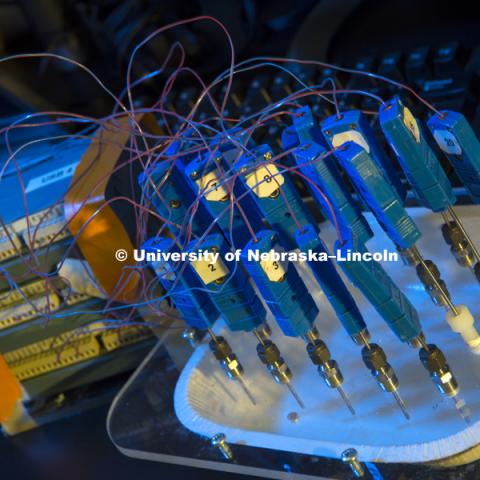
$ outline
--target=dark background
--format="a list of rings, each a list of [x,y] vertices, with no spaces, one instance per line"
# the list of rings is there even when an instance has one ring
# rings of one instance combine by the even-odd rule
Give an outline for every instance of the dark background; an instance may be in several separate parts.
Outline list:
[[[175,465],[157,463],[129,458],[118,452],[108,437],[105,426],[105,421],[109,406],[104,406],[46,425],[39,429],[21,434],[11,438],[0,438],[1,479],[70,480],[100,480],[111,479],[124,480],[136,478],[140,480],[167,479],[175,478],[188,480],[201,479],[218,480],[228,478],[235,480],[257,478],[206,470],[201,470]]]
[[[377,63],[384,54],[395,52],[404,53],[416,47],[426,45],[436,48],[454,40],[471,50],[480,42],[479,15],[471,2],[464,0],[242,0],[123,0],[22,0],[16,1],[0,0],[0,54],[7,55],[28,52],[48,51],[78,60],[93,70],[114,93],[119,93],[124,85],[126,67],[134,45],[160,26],[197,15],[213,15],[227,27],[234,43],[237,60],[263,55],[327,60],[342,65],[353,66],[359,58],[375,55]],[[68,64],[50,59],[28,59],[4,63],[1,67],[0,84],[0,116],[32,109],[73,111],[93,115],[104,115],[110,113],[112,101],[87,74]],[[134,79],[159,67],[173,42],[181,42],[188,57],[186,64],[207,80],[228,66],[229,52],[224,32],[210,22],[204,21],[179,27],[157,36],[136,55],[133,73]],[[147,104],[158,97],[164,82],[156,78],[137,91],[137,97]],[[192,77],[186,74],[179,78],[179,85],[192,83]]]
[[[351,67],[361,58],[370,58],[376,69],[383,56],[397,51],[402,77],[406,52],[425,45],[435,49],[453,40],[460,45],[458,57],[448,67],[447,73],[457,74],[467,63],[466,57],[475,65],[480,34],[479,16],[471,1],[461,0],[364,0],[276,0],[203,0],[193,1],[171,0],[98,0],[84,1],[24,0],[16,1],[0,0],[0,56],[29,52],[49,51],[75,59],[92,69],[115,94],[123,88],[128,58],[135,44],[161,25],[197,15],[213,15],[224,23],[232,36],[238,60],[263,55],[325,60]],[[122,456],[110,442],[104,429],[107,409],[105,405],[14,437],[0,439],[0,474],[2,478],[56,479],[151,478],[214,479],[246,477],[135,460]],[[113,105],[111,99],[85,74],[73,66],[56,60],[14,60],[0,65],[0,118],[36,110],[72,111],[95,116],[108,115]],[[203,22],[174,29],[158,37],[142,50],[137,57],[133,72],[134,79],[159,67],[173,41],[181,41],[188,55],[187,65],[198,72],[206,81],[227,67],[229,58],[225,35],[210,23]],[[157,100],[163,82],[158,79],[147,83],[137,91],[137,96],[145,105]],[[179,88],[191,84],[192,78],[186,75],[178,81]],[[428,57],[427,68],[432,71],[434,58]]]

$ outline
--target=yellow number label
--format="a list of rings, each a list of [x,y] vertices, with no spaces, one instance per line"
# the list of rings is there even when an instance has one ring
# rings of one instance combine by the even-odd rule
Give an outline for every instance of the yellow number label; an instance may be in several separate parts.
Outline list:
[[[274,259],[273,251],[269,253],[271,258],[261,260],[260,264],[265,273],[270,281],[275,282],[281,281],[284,277],[287,272],[288,264],[279,260]],[[274,250],[278,253],[284,250],[278,247]]]
[[[272,163],[257,168],[254,172],[250,173],[246,176],[246,183],[258,197],[263,198],[270,196],[283,185],[285,181],[283,175],[279,174],[278,168]]]
[[[212,283],[219,279],[229,274],[229,270],[220,257],[215,261],[210,261],[202,259],[191,262],[193,267],[205,285]]]
[[[416,142],[419,143],[420,141],[420,132],[418,124],[415,118],[411,112],[407,107],[404,107],[403,112],[403,120],[404,124],[409,130],[413,136]]]
[[[218,177],[216,172],[212,171],[204,176],[196,182],[199,187],[201,191],[205,193],[205,198],[210,201],[221,201],[227,199],[229,194],[227,189],[220,179]]]
[[[336,148],[342,145],[347,142],[351,141],[355,143],[364,149],[368,153],[370,153],[370,148],[368,144],[363,136],[360,132],[353,130],[349,130],[344,132],[334,135],[332,139],[332,145]]]

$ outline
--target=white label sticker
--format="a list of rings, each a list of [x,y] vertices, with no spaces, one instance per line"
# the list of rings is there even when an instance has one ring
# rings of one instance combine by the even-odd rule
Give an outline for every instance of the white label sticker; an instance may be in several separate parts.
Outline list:
[[[219,179],[215,171],[212,171],[204,176],[196,182],[202,192],[205,192],[205,198],[210,201],[222,201],[228,199],[229,194],[227,189],[222,183]]]
[[[69,177],[73,176],[75,169],[79,162],[75,162],[37,177],[30,179],[25,189],[25,193],[29,193],[41,188]]]
[[[420,143],[420,132],[417,121],[411,112],[407,107],[404,107],[403,112],[403,120],[404,124],[409,130],[417,143]]]
[[[228,275],[229,271],[227,267],[219,256],[216,260],[210,260],[202,259],[191,262],[193,267],[205,285],[212,283],[227,275]]]
[[[262,198],[269,197],[284,184],[285,181],[283,175],[279,174],[279,171],[273,162],[256,169],[254,172],[247,174],[246,179],[246,183],[258,197]]]
[[[277,252],[283,252],[284,250],[280,247],[276,247],[269,252],[269,258],[261,260],[260,264],[265,273],[270,281],[276,282],[282,281],[288,269],[288,263],[276,259],[275,254]]]
[[[336,148],[350,141],[354,142],[361,147],[368,153],[370,153],[370,148],[363,135],[359,132],[355,130],[349,130],[344,132],[340,133],[334,135],[332,139],[332,145]]]
[[[93,297],[104,298],[108,297],[101,287],[89,265],[85,260],[70,258],[66,258],[63,262],[58,271],[59,276],[67,280],[72,292],[75,293],[84,294]]]
[[[434,130],[434,137],[437,143],[441,149],[445,152],[449,154],[461,155],[462,150],[456,138],[452,133],[445,129]]]

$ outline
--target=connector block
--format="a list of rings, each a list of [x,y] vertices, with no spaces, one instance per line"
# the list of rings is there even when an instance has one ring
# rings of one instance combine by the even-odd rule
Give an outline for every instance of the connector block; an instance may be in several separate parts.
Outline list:
[[[272,252],[280,253],[285,251],[280,244],[278,235],[273,230],[264,230],[256,234],[257,242],[252,241],[247,244],[241,255],[242,263],[259,290],[267,305],[285,335],[296,337],[303,337],[310,330],[319,311],[305,284],[299,275],[293,263],[274,259]],[[260,255],[265,254],[266,259],[258,261],[253,258],[248,258],[252,251]]]
[[[338,263],[355,286],[359,289],[385,321],[397,337],[403,342],[408,342],[421,334],[421,328],[417,311],[407,298],[399,289],[392,279],[385,271],[380,264],[372,259],[371,261],[358,260],[354,261],[342,260]],[[367,252],[366,246],[356,244],[350,239],[342,245],[337,242],[336,248],[340,251],[342,258],[348,258],[348,253],[358,252],[363,253]]]
[[[445,154],[450,163],[454,168],[456,173],[468,191],[472,199],[476,204],[480,204],[480,143],[474,131],[466,119],[461,113],[450,111],[441,111],[430,118],[427,124],[435,140],[439,147]]]
[[[366,328],[366,324],[356,303],[336,269],[334,263],[330,258],[325,261],[309,261],[308,264],[325,295],[338,317],[344,328],[350,336],[355,335],[361,332]],[[312,225],[303,225],[302,228],[297,230],[295,234],[296,243],[301,252],[306,252],[310,251],[316,254],[323,254],[330,255],[330,252]]]
[[[231,250],[225,239],[219,233],[205,237],[202,241],[194,240],[187,246],[187,251],[196,252],[201,251],[219,255],[215,258],[190,262],[198,278],[208,292],[214,304],[232,331],[252,331],[266,320],[266,311],[250,283],[248,277],[240,264],[234,261],[226,261],[225,254]]]
[[[312,223],[312,218],[301,198],[287,174],[282,171],[282,167],[271,161],[273,155],[272,151],[268,145],[262,145],[252,150],[252,155],[244,154],[234,167],[235,171],[239,172],[245,186],[250,192],[250,196],[254,199],[261,216],[280,237],[282,244],[289,249],[295,248],[294,235],[296,224]]]
[[[421,233],[412,219],[405,209],[401,200],[398,196],[382,170],[377,166],[368,152],[356,143],[351,141],[346,143],[335,152],[336,157],[349,176],[364,201],[372,211],[382,227],[395,244],[401,248],[409,248],[414,245],[421,236]]]
[[[452,186],[436,155],[430,147],[422,131],[420,124],[407,107],[402,104],[398,97],[395,97],[380,108],[380,124],[386,138],[395,153],[406,176],[413,188],[421,204],[435,212],[442,212],[455,203],[456,199],[454,195]]]
[[[171,298],[181,317],[191,327],[201,329],[205,329],[209,328],[213,325],[220,315],[218,311],[207,292],[203,291],[203,284],[200,282],[191,265],[187,263],[180,263],[176,264],[170,261],[153,260],[149,262],[156,274],[161,284],[164,288],[167,296]],[[159,252],[163,252],[167,253],[180,251],[176,243],[171,239],[159,237],[153,237],[146,241],[143,246],[148,258],[148,253],[155,254]]]
[[[386,179],[391,186],[402,201],[404,201],[406,196],[406,190],[393,164],[386,153],[379,144],[365,114],[357,110],[341,112],[340,118],[338,115],[334,115],[324,120],[322,124],[322,132],[330,147],[333,148],[338,148],[348,142],[354,142],[364,149],[369,154],[376,165],[384,174]]]

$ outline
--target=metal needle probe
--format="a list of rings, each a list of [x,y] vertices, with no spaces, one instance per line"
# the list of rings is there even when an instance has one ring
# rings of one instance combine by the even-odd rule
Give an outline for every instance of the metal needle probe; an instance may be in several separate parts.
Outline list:
[[[398,391],[393,391],[392,393],[398,405],[402,411],[402,412],[407,420],[411,419],[410,418],[410,416],[406,408],[406,406],[403,400],[399,394]]]
[[[438,390],[444,395],[451,398],[454,402],[456,410],[467,424],[471,422],[469,409],[466,406],[465,401],[458,396],[459,392],[458,384],[441,350],[435,344],[427,344],[422,333],[418,338],[418,342],[421,346],[420,353],[420,360],[429,373]]]
[[[254,329],[254,333],[259,342],[257,346],[257,354],[268,370],[276,382],[280,384],[285,384],[300,407],[303,409],[306,407],[291,383],[292,373],[288,366],[281,355],[279,350],[275,343],[268,339],[264,332],[263,335],[258,329]]]
[[[380,346],[374,343],[370,343],[370,336],[368,330],[361,331],[355,340],[356,343],[363,345],[362,352],[362,358],[366,366],[370,371],[383,391],[390,393],[394,396],[396,402],[406,419],[410,419],[406,406],[398,391],[399,381],[393,369],[387,360],[386,354]]]
[[[470,412],[470,411],[466,405],[465,401],[458,396],[459,395],[455,395],[451,397],[454,402],[456,410],[458,411],[466,423],[469,424],[471,423]]]
[[[444,288],[433,273],[426,263],[416,246],[412,246],[411,250],[417,258],[420,263],[425,271],[431,279],[437,290],[441,295],[446,305],[452,312],[457,317],[459,313],[455,306],[452,302],[449,295],[446,292]]]
[[[341,386],[336,387],[336,388],[342,399],[351,413],[352,415],[356,415],[356,413],[350,400],[348,396],[344,390],[342,386]]]
[[[247,387],[242,377],[238,377],[237,379],[244,392],[250,400],[253,405],[256,405],[256,401],[255,399]]]
[[[307,352],[313,364],[318,366],[318,370],[328,387],[336,389],[352,415],[356,414],[350,400],[342,386],[343,382],[343,376],[336,361],[331,358],[330,352],[327,346],[319,337],[318,330],[314,327],[305,334],[305,340],[307,343]]]
[[[252,404],[256,405],[255,399],[247,387],[242,377],[244,371],[242,366],[226,340],[220,336],[216,336],[212,330],[208,328],[208,332],[211,338],[209,345],[210,349],[216,358],[220,363],[226,374],[229,379],[238,381],[240,385]]]
[[[303,409],[305,408],[305,406],[303,402],[293,386],[290,381],[289,381],[285,383],[292,395],[295,399],[299,406]]]

